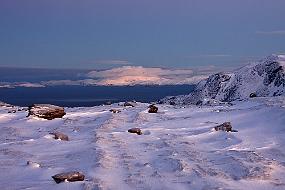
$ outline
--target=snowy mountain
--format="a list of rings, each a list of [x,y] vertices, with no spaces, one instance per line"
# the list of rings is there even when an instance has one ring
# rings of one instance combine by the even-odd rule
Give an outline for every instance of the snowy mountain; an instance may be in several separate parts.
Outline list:
[[[197,84],[201,80],[206,78],[214,72],[208,71],[200,71],[196,69],[175,69],[155,68],[151,68],[139,66],[121,66],[123,67],[114,68],[106,70],[100,71],[90,71],[85,75],[86,79],[75,81],[66,80],[58,81],[53,81],[43,82],[41,83],[48,86],[61,85],[83,85],[90,86],[94,85],[107,86],[123,86],[146,85],[168,85],[191,84]]]
[[[56,72],[54,79],[52,75],[44,78],[41,78],[38,73],[34,74],[28,74],[33,76],[33,81],[29,82],[24,76],[22,82],[21,77],[17,75],[25,75],[26,71],[22,71],[18,73],[14,73],[9,70],[13,75],[5,78],[17,78],[17,81],[6,81],[3,76],[1,80],[1,71],[0,74],[0,88],[16,88],[18,87],[35,88],[53,86],[71,85],[84,86],[123,86],[146,85],[174,85],[191,84],[195,84],[221,69],[216,67],[204,68],[203,67],[190,69],[191,68],[177,69],[135,66],[124,66],[120,67],[104,70],[100,70],[86,71],[85,73],[81,73],[85,71],[78,70],[78,74],[74,73],[73,72],[74,76],[67,75],[66,78],[61,79],[60,77],[59,80]],[[67,74],[70,73],[66,70]],[[38,71],[41,73],[44,71]]]
[[[160,101],[163,103],[180,104],[190,104],[188,103],[200,104],[204,102],[209,103],[209,101],[213,103],[226,102],[230,102],[236,100],[243,100],[247,99],[251,96],[257,96],[261,97],[270,96],[276,96],[285,95],[285,55],[271,55],[262,60],[252,63],[232,72],[227,73],[223,72],[212,75],[206,79],[201,81],[197,86],[195,90],[191,94],[184,96],[168,97]]]

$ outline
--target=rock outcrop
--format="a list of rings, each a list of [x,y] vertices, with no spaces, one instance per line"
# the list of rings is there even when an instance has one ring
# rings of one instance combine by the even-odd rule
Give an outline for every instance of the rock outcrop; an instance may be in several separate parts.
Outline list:
[[[154,105],[150,105],[149,108],[148,113],[157,113],[158,111],[158,107],[157,107]]]
[[[137,128],[132,128],[127,131],[130,133],[136,133],[138,135],[142,135],[142,133],[141,129]]]
[[[136,102],[132,101],[128,102],[125,102],[124,105],[126,107],[134,107],[138,104]]]
[[[54,135],[54,139],[58,140],[69,141],[69,137],[66,135],[60,132],[52,132],[49,134]]]
[[[115,113],[120,113],[122,111],[117,109],[116,109],[113,109],[109,110],[110,112]]]
[[[51,177],[55,180],[56,183],[60,183],[65,181],[72,182],[79,181],[83,181],[85,177],[82,173],[74,171],[70,172],[57,174]]]
[[[29,112],[27,117],[31,116],[35,116],[41,118],[48,119],[46,120],[51,120],[57,118],[61,118],[66,114],[63,107],[55,106],[56,105],[44,104],[35,104],[31,106],[30,106],[28,110]]]
[[[228,132],[232,131],[232,126],[230,122],[226,122],[222,124],[215,127],[213,128],[217,131],[224,131]]]

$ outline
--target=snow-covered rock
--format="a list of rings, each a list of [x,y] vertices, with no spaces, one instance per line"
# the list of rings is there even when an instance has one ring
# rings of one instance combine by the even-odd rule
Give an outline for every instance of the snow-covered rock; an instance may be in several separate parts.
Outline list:
[[[252,93],[259,97],[272,96],[276,96],[285,95],[285,55],[271,55],[262,60],[250,64],[243,67],[232,72],[222,72],[212,75],[208,78],[200,82],[195,89],[191,94],[185,96],[169,97],[161,100],[162,103],[183,104],[208,104],[226,102],[230,102],[236,100],[245,100],[249,98]]]

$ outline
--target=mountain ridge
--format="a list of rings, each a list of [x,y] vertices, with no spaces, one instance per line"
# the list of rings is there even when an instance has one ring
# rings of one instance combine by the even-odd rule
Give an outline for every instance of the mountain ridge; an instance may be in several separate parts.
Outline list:
[[[244,100],[250,98],[251,94],[253,96],[265,97],[263,96],[276,96],[285,95],[285,55],[277,55],[273,54],[259,61],[251,63],[233,71],[234,72],[221,72],[211,75],[207,79],[200,81],[194,91],[188,95],[184,95],[172,97],[167,97],[161,100],[160,103],[181,104],[203,104],[211,102],[215,103],[222,102],[229,102],[237,100]]]

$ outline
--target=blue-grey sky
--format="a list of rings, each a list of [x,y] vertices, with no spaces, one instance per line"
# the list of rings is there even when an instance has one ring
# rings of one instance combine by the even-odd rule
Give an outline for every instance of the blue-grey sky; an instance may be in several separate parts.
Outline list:
[[[285,53],[285,0],[80,0],[0,0],[0,66],[52,68],[101,68],[125,65],[141,65],[147,67],[191,67],[211,65],[224,66],[234,66],[246,61],[259,58],[274,53]]]

